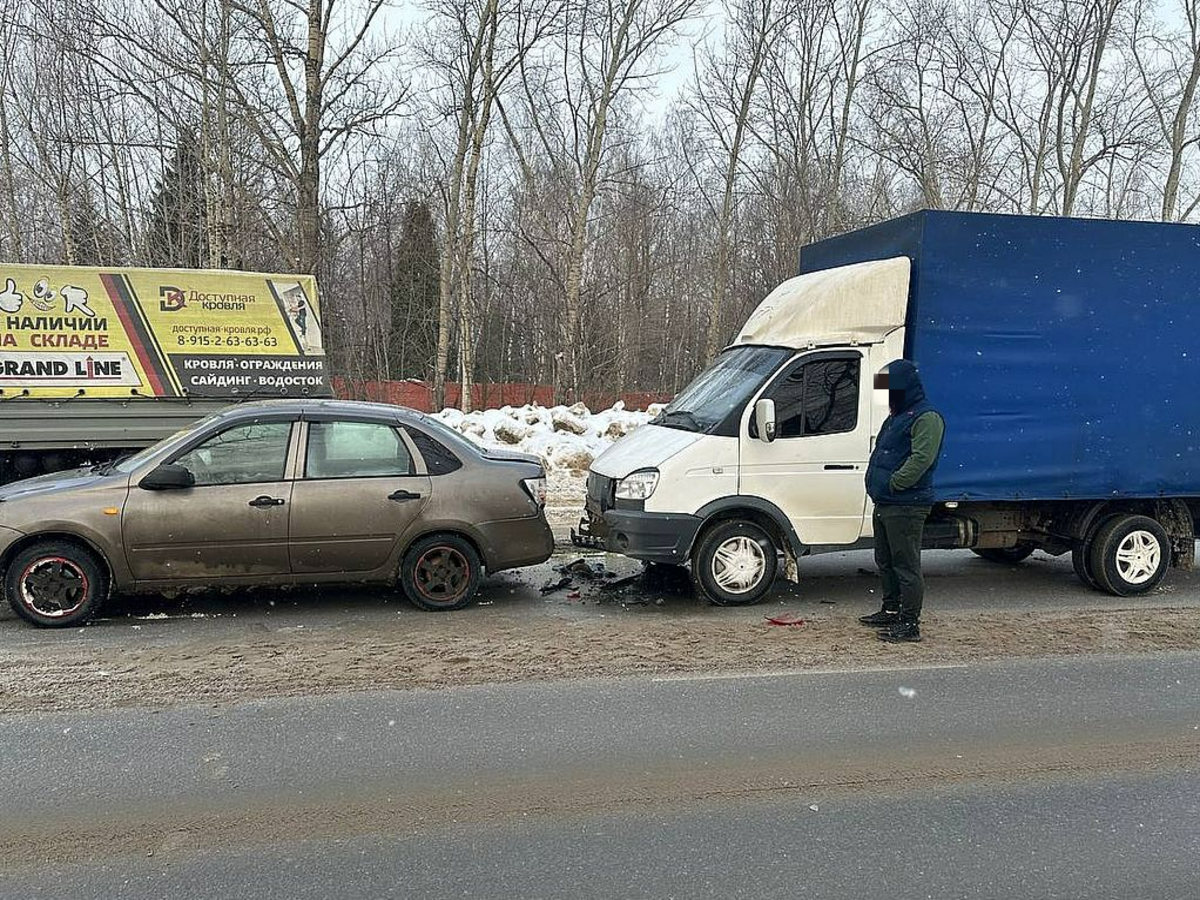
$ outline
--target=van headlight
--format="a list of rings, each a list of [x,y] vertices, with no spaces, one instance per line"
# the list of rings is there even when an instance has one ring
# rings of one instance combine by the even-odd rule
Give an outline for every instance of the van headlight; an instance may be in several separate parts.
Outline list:
[[[615,491],[615,499],[628,500],[645,500],[653,494],[659,479],[659,473],[655,470],[643,470],[632,473],[618,482]]]

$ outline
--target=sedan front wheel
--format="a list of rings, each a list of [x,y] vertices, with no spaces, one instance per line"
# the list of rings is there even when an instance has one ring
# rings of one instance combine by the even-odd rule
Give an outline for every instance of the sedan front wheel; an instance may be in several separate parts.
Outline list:
[[[78,625],[94,615],[108,593],[107,574],[103,565],[92,552],[77,544],[66,541],[45,541],[29,546],[17,553],[9,563],[4,578],[5,591],[11,606],[18,615],[35,625],[46,627],[68,627]]]

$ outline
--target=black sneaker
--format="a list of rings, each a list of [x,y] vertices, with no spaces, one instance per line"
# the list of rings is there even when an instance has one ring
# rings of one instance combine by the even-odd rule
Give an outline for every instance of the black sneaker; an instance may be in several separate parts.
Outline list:
[[[873,614],[865,616],[859,617],[859,622],[866,626],[878,628],[889,628],[899,622],[899,612],[884,608]]]
[[[918,622],[909,620],[910,621],[899,621],[889,629],[879,634],[881,640],[891,643],[920,642],[921,636]]]

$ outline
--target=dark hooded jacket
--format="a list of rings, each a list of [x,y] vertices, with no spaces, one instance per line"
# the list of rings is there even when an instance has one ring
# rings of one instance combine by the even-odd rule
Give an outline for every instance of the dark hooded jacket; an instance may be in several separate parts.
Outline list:
[[[941,452],[942,419],[927,399],[916,365],[908,360],[898,360],[888,365],[888,383],[892,413],[885,421],[879,433],[866,475],[867,492],[876,505],[904,505],[927,506],[933,504],[933,475]],[[893,489],[893,477],[914,454],[913,428],[919,418],[929,413],[937,420],[927,420],[936,436],[936,447],[923,447],[923,455],[931,455],[929,462],[910,486]]]

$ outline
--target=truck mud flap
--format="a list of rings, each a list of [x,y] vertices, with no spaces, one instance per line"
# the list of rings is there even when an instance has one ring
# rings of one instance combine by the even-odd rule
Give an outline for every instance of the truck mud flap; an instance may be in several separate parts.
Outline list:
[[[1166,530],[1171,538],[1172,552],[1172,565],[1183,570],[1192,570],[1195,566],[1195,540],[1194,521],[1190,510],[1183,500],[1158,500],[1155,505],[1155,518]]]

